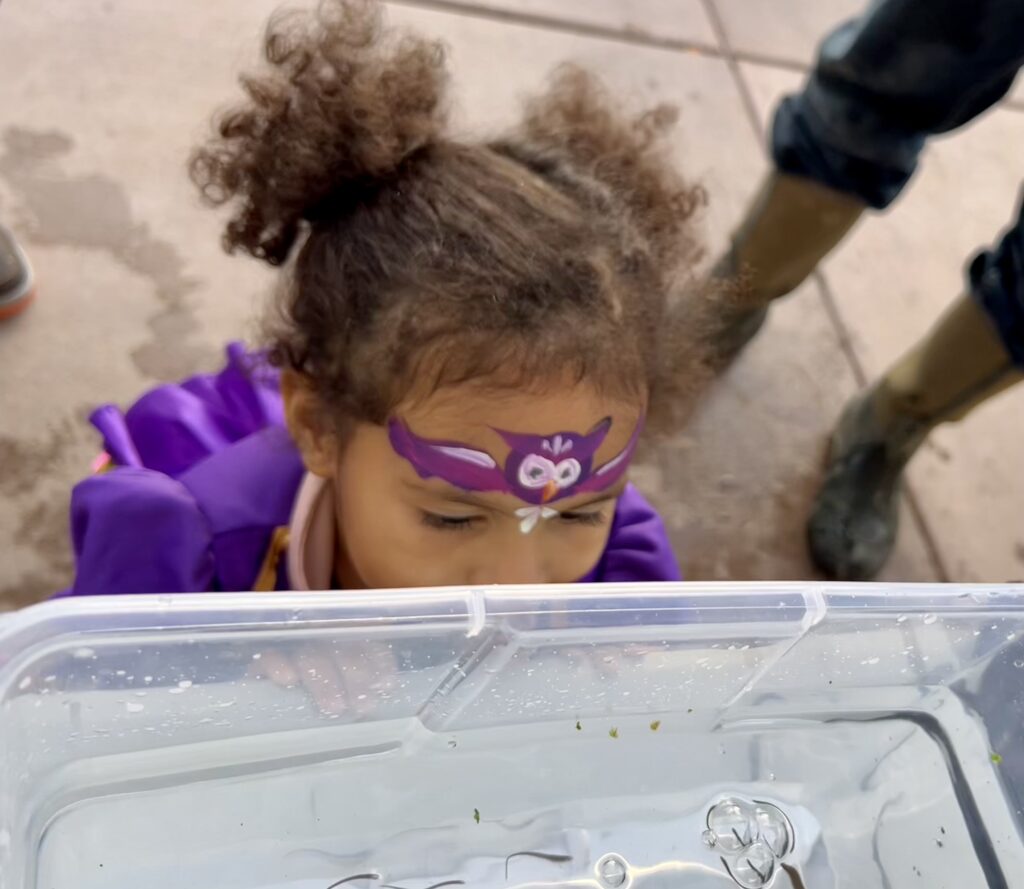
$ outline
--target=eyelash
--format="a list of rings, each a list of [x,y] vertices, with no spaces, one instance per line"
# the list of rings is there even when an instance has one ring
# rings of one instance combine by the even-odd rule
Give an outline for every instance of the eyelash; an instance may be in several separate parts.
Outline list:
[[[476,517],[450,517],[424,511],[421,514],[421,520],[423,524],[435,530],[448,531],[467,531],[472,529],[478,520]]]
[[[606,517],[603,511],[586,513],[564,513],[560,514],[560,519],[567,523],[585,526],[599,526],[605,523]]]
[[[431,529],[452,532],[462,532],[472,530],[479,521],[478,517],[454,517],[421,511],[421,522]],[[606,520],[606,514],[602,511],[586,513],[561,513],[558,518],[565,523],[579,526],[596,527],[604,524]]]

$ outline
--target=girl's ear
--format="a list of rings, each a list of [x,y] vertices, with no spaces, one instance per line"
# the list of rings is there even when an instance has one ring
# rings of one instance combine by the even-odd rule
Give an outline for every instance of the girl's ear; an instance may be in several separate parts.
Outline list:
[[[307,470],[315,475],[325,478],[333,478],[337,468],[339,452],[338,438],[324,418],[322,404],[305,377],[294,370],[284,369],[281,375],[281,388],[284,404],[287,427],[299,450]]]

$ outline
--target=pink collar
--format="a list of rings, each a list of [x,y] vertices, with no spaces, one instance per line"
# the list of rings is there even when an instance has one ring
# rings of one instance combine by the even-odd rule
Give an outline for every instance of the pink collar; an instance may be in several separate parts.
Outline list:
[[[289,544],[287,558],[287,567],[291,588],[296,591],[328,590],[332,588],[336,533],[331,482],[307,472],[300,486],[293,509],[289,527]]]

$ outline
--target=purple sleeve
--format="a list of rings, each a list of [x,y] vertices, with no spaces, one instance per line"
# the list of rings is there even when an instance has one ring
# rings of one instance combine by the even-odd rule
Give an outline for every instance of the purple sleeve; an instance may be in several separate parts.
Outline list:
[[[120,468],[82,482],[72,491],[71,530],[76,559],[76,576],[69,595],[94,595],[201,592],[211,589],[214,576],[214,561],[211,549],[212,536],[207,521],[190,492],[180,483],[159,472],[135,468]]]
[[[149,391],[125,412],[112,405],[105,405],[93,412],[90,419],[104,437],[104,447],[120,466],[142,466],[159,471],[176,478],[200,461],[269,426],[284,427],[284,421],[278,376],[259,353],[247,353],[239,343],[228,346],[226,365],[218,373],[194,376],[180,383],[164,385]]]
[[[660,517],[651,505],[635,487],[629,484],[618,501],[609,540],[601,560],[595,568],[582,582],[624,582],[681,581],[681,574],[664,525]]]

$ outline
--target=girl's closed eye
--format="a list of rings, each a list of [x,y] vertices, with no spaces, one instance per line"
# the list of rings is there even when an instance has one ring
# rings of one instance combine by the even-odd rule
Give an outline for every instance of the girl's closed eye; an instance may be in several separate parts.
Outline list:
[[[559,517],[561,521],[570,524],[589,527],[600,526],[606,523],[607,519],[607,514],[604,509],[594,511],[562,512]]]
[[[484,516],[457,516],[435,513],[425,510],[420,510],[421,522],[429,528],[444,531],[467,531],[472,530],[480,526],[484,520]]]

